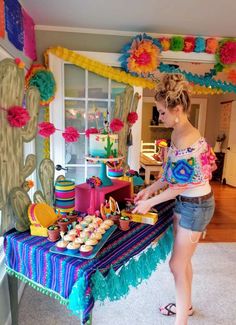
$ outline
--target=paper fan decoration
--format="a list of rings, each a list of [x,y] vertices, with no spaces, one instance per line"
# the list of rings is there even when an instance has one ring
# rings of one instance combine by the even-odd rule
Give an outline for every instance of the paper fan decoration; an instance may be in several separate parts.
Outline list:
[[[54,98],[56,90],[56,85],[54,77],[51,71],[47,69],[42,65],[38,64],[33,64],[29,70],[25,78],[26,88],[27,90],[30,86],[34,86],[39,89],[41,99],[40,104],[43,106],[47,106]]]
[[[160,54],[162,47],[159,40],[153,38],[149,36],[144,33],[136,36],[128,43],[123,47],[122,51],[123,53],[119,60],[121,63],[121,67],[131,74],[144,77],[153,72],[157,69],[160,63]]]

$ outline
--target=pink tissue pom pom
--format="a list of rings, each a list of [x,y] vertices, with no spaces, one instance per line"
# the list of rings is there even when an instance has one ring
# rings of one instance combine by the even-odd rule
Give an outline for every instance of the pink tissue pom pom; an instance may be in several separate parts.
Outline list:
[[[45,138],[50,137],[56,130],[53,124],[49,122],[43,122],[38,125],[40,129],[39,128],[38,134]]]
[[[79,139],[80,135],[77,130],[73,127],[68,127],[64,130],[66,131],[62,133],[62,135],[66,142],[75,142]]]
[[[224,43],[220,49],[220,59],[223,64],[232,64],[236,63],[236,42],[234,41],[229,41],[225,43]]]
[[[87,129],[85,132],[86,137],[89,138],[90,134],[95,134],[99,133],[99,130],[96,128],[92,127],[92,128]]]
[[[116,118],[112,120],[110,124],[110,128],[112,132],[118,132],[122,129],[124,125],[122,121],[119,119]]]
[[[22,107],[18,106],[13,106],[7,110],[7,119],[10,125],[10,126],[15,127],[20,127],[18,128],[25,126],[30,119],[30,117],[28,111]]]
[[[134,124],[138,119],[138,114],[135,112],[130,112],[128,115],[127,119],[130,124]]]

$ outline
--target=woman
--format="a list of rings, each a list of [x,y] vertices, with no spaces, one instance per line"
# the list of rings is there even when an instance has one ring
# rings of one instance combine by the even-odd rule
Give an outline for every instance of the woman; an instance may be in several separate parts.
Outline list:
[[[213,194],[209,182],[211,178],[211,173],[215,167],[215,156],[211,149],[199,132],[188,120],[188,116],[190,108],[190,100],[187,88],[187,84],[182,75],[176,74],[169,75],[164,75],[157,88],[155,96],[155,103],[159,112],[159,119],[166,127],[173,128],[171,139],[171,145],[168,151],[167,161],[165,165],[163,174],[161,178],[150,186],[139,192],[135,199],[136,206],[133,212],[145,214],[154,206],[162,202],[176,198],[176,204],[174,210],[174,220],[175,236],[173,252],[170,261],[170,268],[175,280],[176,296],[176,304],[170,304],[160,308],[161,313],[168,316],[176,314],[176,318],[175,325],[186,325],[189,317],[193,312],[191,297],[192,277],[192,270],[191,259],[201,235],[213,216],[215,204]],[[151,196],[158,190],[168,185],[167,189],[163,191],[158,195]]]

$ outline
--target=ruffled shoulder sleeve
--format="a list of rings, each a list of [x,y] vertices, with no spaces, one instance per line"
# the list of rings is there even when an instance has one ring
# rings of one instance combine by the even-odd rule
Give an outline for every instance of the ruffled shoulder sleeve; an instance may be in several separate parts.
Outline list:
[[[197,142],[190,147],[183,149],[179,150],[173,145],[170,146],[166,163],[165,162],[163,174],[161,179],[169,184],[170,187],[183,188],[190,188],[196,186],[203,185],[210,180],[212,176],[212,172],[217,168],[215,163],[216,157],[211,147],[207,143],[204,138],[200,138]]]

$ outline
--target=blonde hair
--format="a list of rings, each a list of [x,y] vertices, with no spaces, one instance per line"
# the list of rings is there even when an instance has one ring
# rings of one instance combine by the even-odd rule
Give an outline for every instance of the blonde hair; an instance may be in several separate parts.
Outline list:
[[[186,81],[183,76],[184,75],[178,74],[164,74],[161,79],[157,85],[154,98],[155,98],[155,101],[159,102],[163,101],[166,105],[166,107],[170,110],[178,105],[182,105],[184,113],[189,113],[190,109],[190,97],[188,91],[188,85]]]

